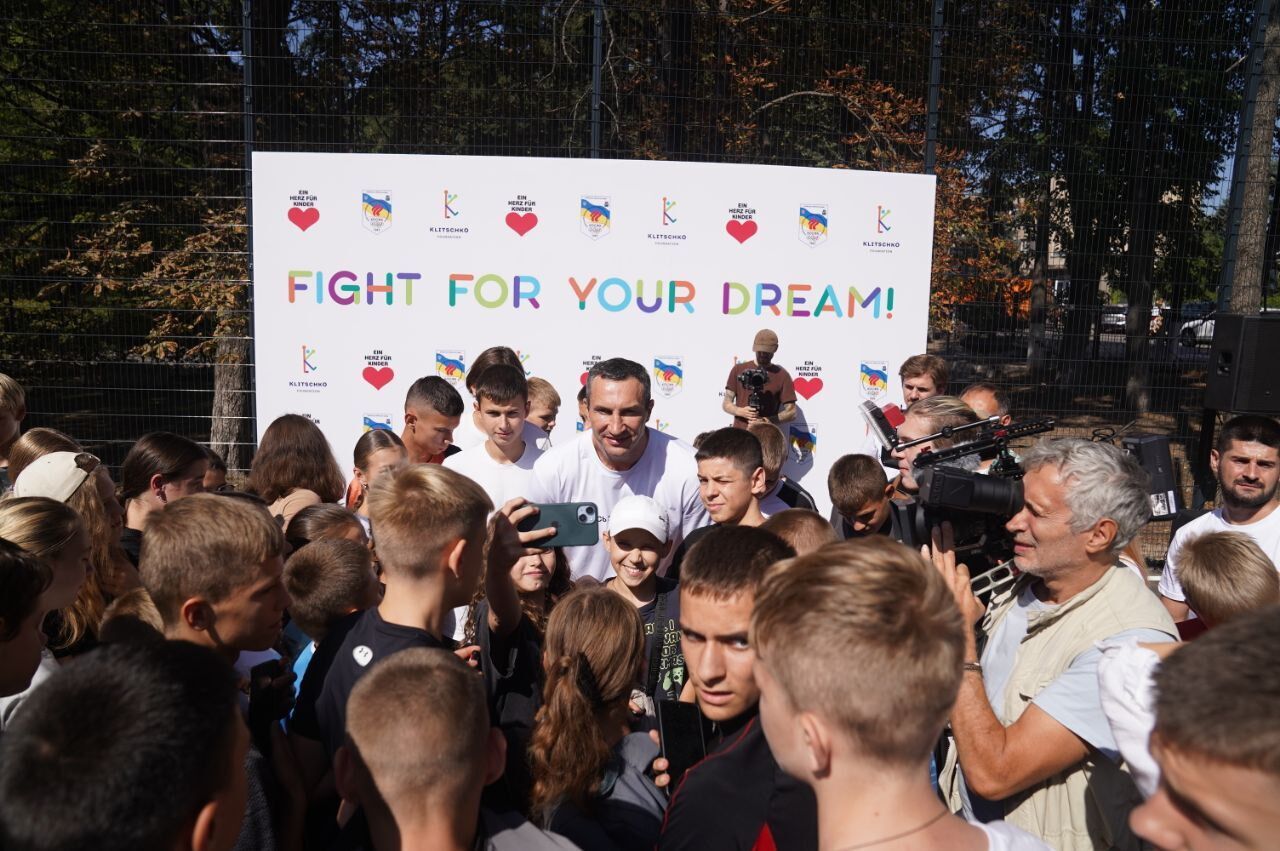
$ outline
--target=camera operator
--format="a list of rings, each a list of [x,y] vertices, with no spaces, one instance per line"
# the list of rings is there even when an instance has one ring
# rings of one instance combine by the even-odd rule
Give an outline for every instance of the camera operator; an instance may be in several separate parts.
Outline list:
[[[908,443],[945,430],[978,422],[979,416],[960,399],[950,396],[930,396],[912,403],[905,413],[903,423],[897,428],[899,443]],[[932,441],[902,449],[895,449],[891,455],[898,460],[899,468],[895,498],[900,499],[915,496],[919,491],[919,485],[913,475],[913,465],[917,457],[925,451],[935,451],[951,447],[957,442],[947,438],[939,438]]]
[[[1097,671],[1100,639],[1132,637],[1143,642],[1171,641],[1175,633],[1171,618],[1137,575],[1118,565],[1118,554],[1150,517],[1146,476],[1135,460],[1112,445],[1071,438],[1039,441],[1024,457],[1024,505],[1007,524],[1021,576],[1007,593],[998,594],[985,610],[972,593],[968,568],[957,561],[947,525],[934,531],[932,546],[924,548],[950,585],[963,617],[979,629],[965,632],[964,679],[950,719],[954,743],[938,780],[952,807],[979,821],[1002,819],[1035,835],[1061,851],[1140,848],[1128,827],[1128,814],[1142,800],[1129,775],[1120,769],[1117,747],[1101,707]]]
[[[734,416],[733,427],[744,428],[751,424],[766,421],[777,423],[791,422],[797,415],[796,397],[791,376],[785,369],[771,362],[779,347],[778,337],[772,330],[764,329],[756,334],[753,343],[755,361],[736,364],[728,375],[722,406],[723,411]]]

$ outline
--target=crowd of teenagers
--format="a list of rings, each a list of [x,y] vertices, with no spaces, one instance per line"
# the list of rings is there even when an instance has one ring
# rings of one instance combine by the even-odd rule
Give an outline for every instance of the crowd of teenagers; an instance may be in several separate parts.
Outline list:
[[[246,480],[234,482],[215,453],[179,435],[155,431],[136,440],[117,477],[71,436],[49,428],[21,429],[27,402],[18,382],[0,377],[0,849],[111,849],[824,849],[1260,849],[1280,847],[1280,518],[1280,424],[1259,416],[1236,417],[1221,429],[1211,459],[1221,490],[1217,508],[1178,528],[1156,588],[1134,539],[1152,516],[1142,467],[1112,444],[1060,437],[1018,447],[1026,503],[1008,522],[1014,581],[981,599],[944,523],[922,549],[904,546],[893,506],[917,495],[915,459],[953,444],[950,428],[1009,413],[1006,395],[984,383],[950,396],[948,364],[925,354],[902,363],[903,442],[936,436],[884,459],[859,428],[828,478],[831,515],[782,473],[790,446],[777,425],[795,414],[789,381],[778,381],[767,404],[746,405],[734,373],[725,387],[726,426],[686,442],[647,426],[654,412],[648,371],[621,357],[596,363],[578,397],[579,434],[550,441],[562,400],[546,380],[527,378],[514,351],[496,346],[475,359],[461,392],[435,375],[414,382],[405,401],[403,433],[371,429],[355,444],[349,478],[312,420],[287,414],[266,428]],[[593,503],[599,516],[598,543],[547,547],[565,529],[537,522],[542,505]],[[760,333],[758,365],[773,370],[776,334]]]

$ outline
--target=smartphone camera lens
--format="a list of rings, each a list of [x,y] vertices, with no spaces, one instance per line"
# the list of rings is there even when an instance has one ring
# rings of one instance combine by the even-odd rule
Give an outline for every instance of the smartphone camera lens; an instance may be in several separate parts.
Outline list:
[[[596,518],[594,509],[588,506],[583,506],[579,508],[577,516],[580,523],[584,525],[588,525],[595,522]]]

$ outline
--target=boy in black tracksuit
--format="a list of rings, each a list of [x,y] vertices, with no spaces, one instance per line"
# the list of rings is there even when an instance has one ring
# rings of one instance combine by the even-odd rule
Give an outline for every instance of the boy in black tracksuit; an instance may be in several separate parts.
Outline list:
[[[813,792],[781,771],[762,732],[758,715],[759,690],[751,673],[755,655],[747,640],[756,589],[769,565],[795,554],[773,534],[753,527],[727,526],[710,530],[689,552],[682,569],[680,590],[682,645],[689,675],[702,714],[715,724],[719,742],[706,757],[675,781],[658,849],[770,849],[806,851],[817,848],[817,809]]]

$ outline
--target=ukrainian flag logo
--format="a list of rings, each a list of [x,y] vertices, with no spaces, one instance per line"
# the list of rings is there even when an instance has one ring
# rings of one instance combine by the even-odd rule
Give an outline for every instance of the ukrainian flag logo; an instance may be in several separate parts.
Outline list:
[[[653,372],[655,383],[660,394],[666,398],[670,398],[679,393],[683,386],[683,371],[682,356],[660,356],[654,358],[654,367]]]
[[[863,397],[871,401],[876,401],[885,395],[888,390],[888,362],[860,362],[860,380]]]
[[[804,204],[799,207],[799,238],[808,245],[815,246],[827,240],[828,232],[828,217],[829,207],[825,204]]]
[[[611,230],[612,220],[612,212],[610,208],[610,198],[606,196],[582,196],[580,200],[580,220],[582,231],[594,241],[608,235]]]
[[[817,425],[810,423],[799,425],[790,425],[789,430],[790,443],[797,453],[798,460],[804,461],[816,451],[817,435]]]
[[[375,233],[380,233],[390,228],[392,221],[392,197],[390,191],[370,190],[362,193],[362,215],[365,228]]]

